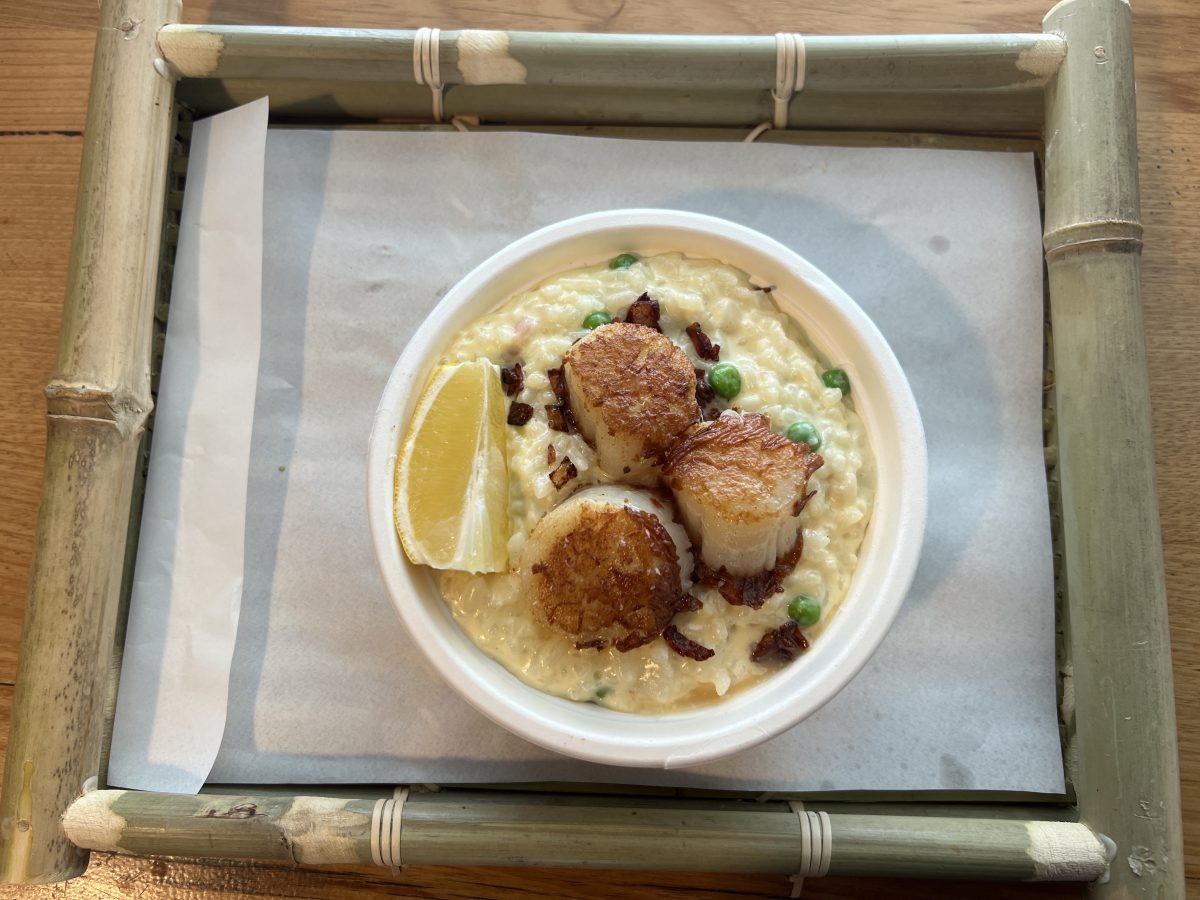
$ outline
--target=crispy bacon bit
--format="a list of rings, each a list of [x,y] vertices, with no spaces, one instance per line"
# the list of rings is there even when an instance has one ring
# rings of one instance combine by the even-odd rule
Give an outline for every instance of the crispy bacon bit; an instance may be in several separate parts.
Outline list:
[[[697,554],[694,579],[702,584],[716,588],[723,598],[732,605],[745,606],[755,609],[761,608],[766,599],[781,590],[783,582],[799,560],[803,550],[803,531],[799,531],[792,547],[785,556],[778,560],[772,569],[747,577],[739,578],[729,575],[724,568],[713,570]]]
[[[690,339],[697,354],[701,359],[714,362],[719,361],[720,345],[714,345],[702,329],[701,325],[697,322],[692,322],[685,330]]]
[[[702,602],[692,594],[686,593],[681,595],[676,607],[676,612],[693,612],[702,609]]]
[[[552,391],[559,403],[545,406],[550,429],[567,433],[577,430],[573,415],[570,408],[567,383],[563,369],[560,367],[547,370],[547,375]]]
[[[566,379],[562,367],[550,369],[546,372],[552,390],[557,400],[564,405],[568,403],[568,391]]]
[[[575,478],[578,473],[576,468],[568,457],[564,456],[563,460],[556,469],[551,472],[549,476],[556,489],[561,490],[571,479]]]
[[[796,501],[793,506],[793,516],[795,517],[800,515],[802,511],[808,503],[816,494],[816,489],[810,491]]]
[[[648,293],[643,293],[629,308],[626,314],[625,320],[630,323],[640,325],[651,328],[661,333],[660,321],[661,313],[658,301],[649,297]]]
[[[771,659],[791,661],[807,650],[809,645],[807,640],[795,622],[789,620],[778,628],[765,633],[753,650],[751,655],[752,661],[759,662]]]
[[[557,452],[554,445],[550,444],[547,448],[547,466],[553,466],[557,457]]]
[[[604,649],[606,645],[606,641],[602,638],[598,638],[593,640],[581,642],[578,642],[574,645],[576,650],[596,649],[597,650]]]
[[[704,661],[715,655],[715,651],[696,642],[686,637],[673,625],[668,625],[663,632],[663,637],[670,648],[680,655],[698,661]]]
[[[505,394],[510,397],[515,396],[523,389],[524,383],[524,376],[521,363],[517,362],[512,368],[501,368],[501,379]]]
[[[534,410],[532,406],[525,403],[514,401],[510,406],[507,418],[507,424],[515,426],[523,426],[532,418]]]
[[[549,427],[559,432],[570,433],[576,429],[573,416],[568,405],[563,404],[545,406]]]
[[[752,290],[769,294],[775,289],[775,285],[752,285]]]

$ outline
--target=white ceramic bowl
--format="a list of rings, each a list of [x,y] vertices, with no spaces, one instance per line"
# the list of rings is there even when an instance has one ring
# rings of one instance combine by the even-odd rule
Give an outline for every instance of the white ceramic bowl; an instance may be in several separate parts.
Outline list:
[[[820,708],[854,677],[882,641],[901,606],[917,566],[926,518],[927,458],[920,415],[903,371],[881,334],[857,305],[833,282],[792,250],[750,229],[717,218],[666,210],[616,210],[587,215],[548,226],[511,244],[474,269],[444,297],[403,350],[379,403],[370,438],[367,481],[369,525],[382,577],[407,629],[441,675],[483,714],[530,742],[577,758],[612,765],[676,768],[712,760],[755,745],[792,727]],[[821,356],[849,372],[854,406],[865,424],[879,474],[875,505],[850,590],[838,612],[808,652],[773,676],[712,706],[673,714],[634,715],[552,696],[527,685],[483,653],[457,625],[438,591],[432,571],[408,563],[394,530],[392,515],[394,465],[397,451],[423,383],[452,337],[479,317],[556,274],[608,259],[627,250],[643,255],[672,251],[723,261],[776,288],[775,302],[798,322]]]

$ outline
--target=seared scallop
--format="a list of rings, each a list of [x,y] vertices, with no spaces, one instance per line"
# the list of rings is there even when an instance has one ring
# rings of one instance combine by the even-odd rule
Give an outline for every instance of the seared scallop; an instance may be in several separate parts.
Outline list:
[[[573,640],[579,648],[631,650],[658,637],[680,607],[693,567],[686,531],[673,520],[669,498],[623,487],[602,486],[583,489],[541,518],[533,529],[523,550],[522,571],[536,620]]]
[[[669,451],[662,474],[676,501],[681,517],[707,566],[740,578],[769,570],[794,547],[801,526],[798,517],[807,497],[809,477],[824,463],[804,442],[796,443],[772,431],[767,416],[727,411],[711,422],[701,424]]]
[[[582,435],[596,450],[601,468],[614,478],[631,483],[649,485],[657,483],[662,455],[701,417],[696,398],[696,374],[688,356],[666,336],[651,328],[628,323],[612,323],[600,327],[574,345],[562,359],[571,411]]]

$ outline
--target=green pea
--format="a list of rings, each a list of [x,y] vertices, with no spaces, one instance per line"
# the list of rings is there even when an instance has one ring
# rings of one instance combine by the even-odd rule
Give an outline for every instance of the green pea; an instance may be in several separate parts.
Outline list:
[[[786,436],[795,443],[805,442],[814,452],[820,448],[822,441],[819,432],[810,422],[801,420],[794,423],[787,429]]]
[[[710,369],[706,378],[716,394],[725,399],[732,399],[741,391],[741,377],[737,367],[729,363],[719,363]]]
[[[844,397],[850,393],[850,382],[845,370],[838,368],[832,368],[824,372],[821,377],[823,382],[827,387],[839,389]]]
[[[816,624],[820,620],[821,608],[820,603],[810,596],[802,594],[796,596],[788,605],[788,615],[798,626],[809,627]]]
[[[598,327],[612,322],[612,318],[610,314],[602,309],[589,313],[582,322],[583,327],[592,330]]]
[[[627,268],[638,262],[638,257],[630,253],[622,253],[609,262],[609,269],[620,269]]]

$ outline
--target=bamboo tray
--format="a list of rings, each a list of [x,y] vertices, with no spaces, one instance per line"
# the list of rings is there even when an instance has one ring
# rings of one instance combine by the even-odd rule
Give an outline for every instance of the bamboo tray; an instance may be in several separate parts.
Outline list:
[[[1049,11],[1040,34],[803,38],[794,91],[778,74],[777,38],[294,29],[180,25],[174,0],[104,0],[96,49],[71,267],[55,376],[47,387],[48,433],[45,481],[0,812],[0,864],[7,882],[59,881],[83,873],[89,848],[155,855],[239,857],[319,863],[559,865],[753,872],[1089,882],[1094,897],[1183,897],[1182,837],[1165,592],[1151,447],[1123,436],[1149,432],[1149,404],[1141,322],[1139,217],[1130,8],[1125,0],[1065,0]],[[328,788],[311,797],[285,787],[211,787],[197,796],[102,790],[153,404],[155,358],[160,351],[189,121],[267,94],[274,123],[393,125],[471,118],[492,126],[697,138],[741,137],[764,121],[776,123],[765,139],[821,143],[1037,149],[1042,162],[1047,280],[1047,462],[1052,498],[1060,634],[1061,708],[1068,792],[1058,803],[981,792],[954,802],[922,796],[806,795],[787,802],[682,790],[623,794],[584,785],[436,791]],[[1156,864],[1107,866],[1114,855]]]

